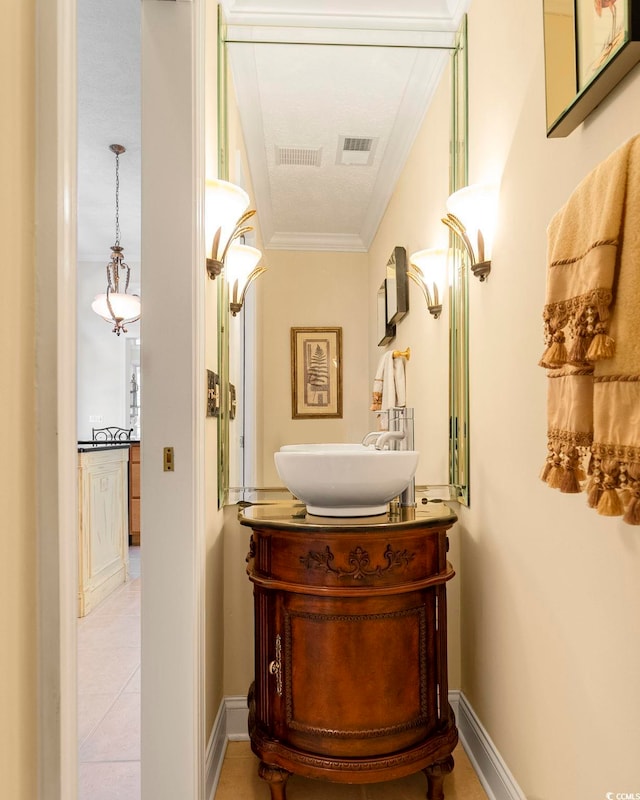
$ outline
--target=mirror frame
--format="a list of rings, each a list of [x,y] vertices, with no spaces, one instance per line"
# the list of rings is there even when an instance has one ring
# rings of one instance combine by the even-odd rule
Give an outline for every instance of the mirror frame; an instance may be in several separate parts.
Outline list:
[[[469,397],[468,366],[468,266],[467,255],[457,238],[450,235],[450,245],[452,253],[452,279],[450,289],[449,382],[449,487],[450,500],[469,505]],[[467,15],[463,16],[451,53],[450,185],[451,192],[468,185],[468,142]],[[229,501],[229,305],[228,288],[224,279],[218,282],[218,366],[221,400],[218,421],[218,503],[219,509]],[[228,70],[226,28],[221,6],[218,10],[218,176],[228,181],[227,92]]]
[[[449,426],[449,475],[451,499],[468,506],[470,501],[469,471],[470,455],[469,423],[468,310],[468,280],[469,268],[468,255],[459,238],[450,232],[450,244],[452,275],[449,297],[450,305]],[[450,189],[451,193],[468,185],[468,105],[467,18],[465,14],[457,35],[451,58],[451,78]]]

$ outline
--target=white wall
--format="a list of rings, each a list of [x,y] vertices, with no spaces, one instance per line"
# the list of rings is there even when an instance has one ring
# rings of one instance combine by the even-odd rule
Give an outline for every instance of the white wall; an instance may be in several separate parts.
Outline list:
[[[142,729],[141,752],[143,800],[202,797],[206,739],[205,652],[205,622],[215,630],[223,609],[205,606],[205,574],[209,543],[207,524],[215,525],[216,511],[209,516],[209,506],[217,497],[206,497],[205,418],[205,265],[202,204],[205,171],[204,124],[204,2],[170,3],[145,0],[142,5],[142,222],[142,262],[154,266],[143,275],[142,360],[144,399],[141,460],[142,624]],[[174,447],[175,471],[163,471],[163,447]],[[215,683],[208,689],[215,695],[219,688]]]
[[[77,269],[77,368],[78,372],[77,397],[78,439],[82,440],[91,439],[91,428],[111,426],[128,427],[129,376],[126,367],[127,338],[140,338],[140,322],[129,324],[127,333],[118,336],[112,332],[112,326],[91,310],[91,304],[96,294],[105,292],[106,286],[106,265],[108,258],[105,254],[105,262],[79,262]],[[140,281],[140,265],[131,261],[132,280]],[[91,417],[99,418],[92,422]]]
[[[580,180],[616,147],[640,129],[640,74],[637,67],[583,125],[563,140],[547,140],[545,133],[542,9],[538,3],[505,4],[499,0],[474,0],[469,18],[470,181],[502,177],[499,229],[491,274],[485,285],[473,280],[470,295],[471,376],[471,508],[461,509],[462,581],[462,688],[529,800],[605,797],[606,792],[640,791],[640,683],[636,673],[640,657],[640,532],[615,518],[604,518],[587,508],[585,495],[564,495],[545,486],[538,477],[546,455],[546,377],[537,363],[543,348],[541,316],[545,291],[546,225]]]

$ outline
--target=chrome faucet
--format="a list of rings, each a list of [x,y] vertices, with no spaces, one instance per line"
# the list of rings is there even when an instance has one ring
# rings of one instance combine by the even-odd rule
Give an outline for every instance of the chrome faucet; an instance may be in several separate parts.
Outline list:
[[[381,431],[371,431],[366,434],[363,438],[361,442],[363,446],[368,446],[371,444],[381,435]]]
[[[399,430],[393,430],[391,431],[385,431],[381,433],[378,433],[375,442],[375,450],[383,450],[387,446],[391,449],[402,449],[394,444],[406,438],[406,432]]]
[[[404,450],[414,450],[414,408],[399,407],[391,409],[389,417],[389,433],[401,434],[393,437],[393,449]],[[400,507],[415,507],[416,503],[415,498],[415,478],[412,478],[410,483],[400,496]]]

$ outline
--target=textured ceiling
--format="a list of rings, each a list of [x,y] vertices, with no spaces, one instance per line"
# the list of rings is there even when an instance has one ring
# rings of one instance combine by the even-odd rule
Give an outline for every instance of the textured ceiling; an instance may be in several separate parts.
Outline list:
[[[387,0],[224,0],[223,4],[230,50],[230,61],[239,102],[260,218],[267,246],[359,250],[368,248],[446,60],[448,47],[469,0],[397,0],[391,7]],[[140,261],[141,152],[140,141],[140,2],[133,0],[84,0],[78,3],[78,259],[107,262],[115,235],[115,161],[108,145],[118,142],[128,149],[120,159],[120,212],[121,240],[128,262]],[[339,166],[335,164],[340,135],[376,138],[376,148],[371,166]],[[321,148],[321,167],[277,166],[275,146]]]
[[[120,216],[121,240],[126,260],[137,262],[140,257],[141,159],[140,50],[140,3],[133,0],[81,0],[78,4],[78,260],[84,261],[94,260],[108,262],[115,237],[115,156],[109,149],[110,144],[122,144],[127,150],[120,158]]]
[[[230,44],[230,57],[265,247],[367,251],[446,61],[447,51],[405,48],[277,44]],[[370,165],[338,164],[341,137],[371,138],[376,146]],[[319,166],[296,166],[277,164],[277,151],[281,147],[319,149]]]

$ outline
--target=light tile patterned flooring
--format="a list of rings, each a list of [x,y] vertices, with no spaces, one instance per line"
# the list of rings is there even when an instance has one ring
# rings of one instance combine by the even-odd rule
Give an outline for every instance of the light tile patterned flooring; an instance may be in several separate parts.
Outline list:
[[[426,800],[427,780],[422,772],[402,779],[382,783],[363,785],[346,785],[302,778],[294,775],[288,780],[286,790],[287,800]],[[214,800],[269,800],[270,795],[268,787],[257,775],[258,761],[251,751],[249,742],[230,742],[227,749],[216,794]],[[455,766],[453,772],[445,778],[444,785],[445,800],[488,800],[486,795],[462,747],[458,745],[454,753]]]
[[[79,783],[78,800],[140,800],[140,547],[130,547],[130,580],[114,591],[95,609],[77,623],[78,645],[78,719]]]
[[[86,617],[78,620],[78,696],[79,800],[140,800],[140,550],[133,546],[130,550],[130,581],[116,590]],[[384,783],[356,786],[329,783],[292,776],[287,783],[287,800],[424,800],[426,796],[426,777],[421,773],[402,779]],[[257,775],[258,762],[247,742],[229,742],[214,800],[270,800],[269,788]],[[454,754],[456,765],[452,774],[444,780],[445,800],[488,800],[464,751],[459,745]]]

